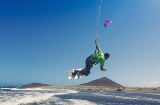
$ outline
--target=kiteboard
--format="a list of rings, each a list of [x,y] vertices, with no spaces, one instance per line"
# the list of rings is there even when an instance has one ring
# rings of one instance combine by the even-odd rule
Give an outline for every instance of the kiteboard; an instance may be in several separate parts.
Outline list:
[[[73,72],[76,70],[80,71],[84,68],[77,68],[79,69],[74,69],[66,71],[68,78],[69,79],[76,79],[83,78],[84,75],[77,73]]]

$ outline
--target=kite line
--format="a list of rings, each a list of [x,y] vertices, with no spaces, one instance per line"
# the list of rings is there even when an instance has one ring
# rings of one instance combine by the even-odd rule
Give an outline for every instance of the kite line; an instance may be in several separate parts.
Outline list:
[[[95,44],[97,44],[98,35],[99,33],[98,34],[99,28],[99,22],[101,14],[100,15],[101,11],[102,0],[100,0],[100,4],[99,3],[98,1],[99,1],[99,0],[98,0],[97,1],[97,31],[96,35]]]

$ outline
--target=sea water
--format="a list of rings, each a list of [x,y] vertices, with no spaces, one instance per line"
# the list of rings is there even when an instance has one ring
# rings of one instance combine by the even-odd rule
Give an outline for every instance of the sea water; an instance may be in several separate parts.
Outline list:
[[[40,89],[33,90],[35,89],[16,89],[14,90],[0,90],[0,105],[160,105],[160,94],[153,94],[135,93],[117,92],[113,92],[95,91],[88,90],[84,91],[80,90],[58,89],[50,89],[46,90]]]

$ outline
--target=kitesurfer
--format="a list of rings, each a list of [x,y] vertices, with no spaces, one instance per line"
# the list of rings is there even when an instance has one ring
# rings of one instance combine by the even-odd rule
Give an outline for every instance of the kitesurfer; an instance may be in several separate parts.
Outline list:
[[[99,46],[98,46],[96,42],[96,47],[97,53],[95,53],[93,54],[88,57],[87,58],[85,62],[86,65],[85,68],[80,71],[78,70],[73,70],[75,71],[71,74],[75,76],[76,74],[79,75],[83,75],[88,76],[91,72],[90,71],[93,66],[93,64],[98,64],[99,62],[100,66],[100,70],[105,71],[108,69],[104,67],[105,60],[107,60],[109,58],[110,54],[108,53],[103,53]]]

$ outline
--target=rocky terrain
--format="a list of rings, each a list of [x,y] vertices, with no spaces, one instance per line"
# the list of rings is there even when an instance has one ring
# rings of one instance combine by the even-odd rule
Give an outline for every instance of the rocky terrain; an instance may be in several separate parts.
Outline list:
[[[46,86],[50,86],[50,85],[38,83],[32,83],[24,85],[23,84],[22,88],[33,88]]]
[[[160,87],[154,88],[150,88],[142,87],[144,88],[138,87],[125,87],[105,77],[91,81],[87,83],[82,84],[74,86],[53,86],[45,84],[38,83],[34,83],[23,85],[22,88],[35,88],[50,89],[67,89],[82,90],[87,90],[102,91],[117,91],[130,92],[145,93],[153,93],[160,94]]]
[[[105,77],[98,79],[88,82],[89,83],[80,84],[80,86],[100,86],[113,87],[125,87],[121,85]]]

